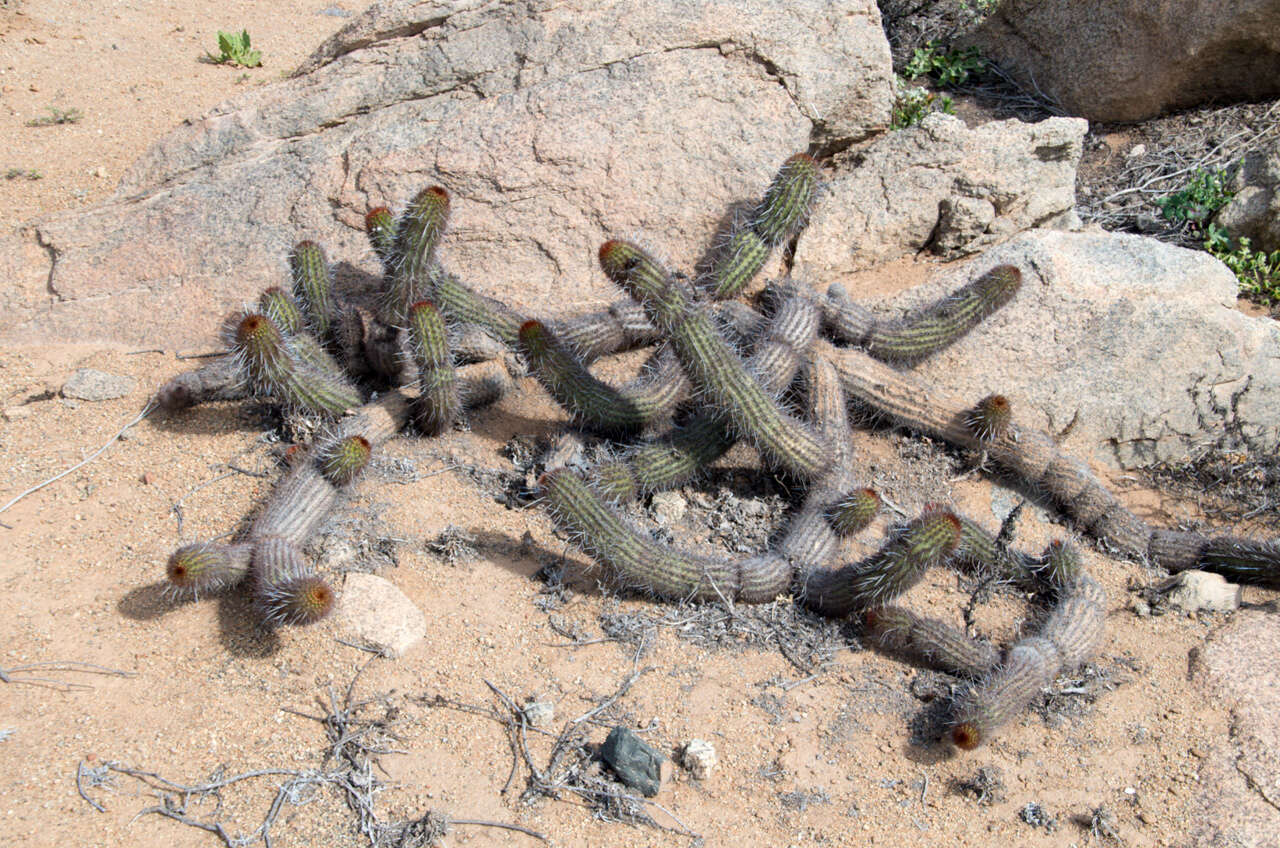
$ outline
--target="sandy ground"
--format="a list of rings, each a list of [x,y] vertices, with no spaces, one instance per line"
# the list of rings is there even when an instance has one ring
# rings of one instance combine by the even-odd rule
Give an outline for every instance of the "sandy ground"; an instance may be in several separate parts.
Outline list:
[[[0,514],[0,666],[12,679],[0,684],[0,841],[29,846],[209,846],[219,836],[143,811],[162,803],[141,781],[102,768],[108,762],[190,785],[259,769],[338,771],[323,724],[297,713],[326,716],[356,675],[356,718],[381,723],[360,739],[391,748],[371,774],[391,786],[375,796],[382,820],[417,819],[434,809],[457,819],[518,823],[566,846],[695,844],[694,832],[708,845],[1086,845],[1106,842],[1091,817],[1105,807],[1125,845],[1184,845],[1194,830],[1201,761],[1227,734],[1228,713],[1188,683],[1188,656],[1221,618],[1135,615],[1131,590],[1152,583],[1152,573],[1090,553],[1087,561],[1110,593],[1109,636],[1095,664],[977,753],[958,756],[937,744],[936,706],[955,681],[856,647],[854,633],[800,622],[832,649],[790,659],[773,644],[755,648],[733,633],[768,632],[769,615],[790,627],[796,617],[786,601],[761,614],[669,609],[643,600],[615,600],[580,578],[562,595],[552,594],[538,572],[565,562],[572,576],[584,567],[537,508],[511,509],[495,500],[495,483],[515,474],[507,448],[514,436],[551,434],[563,418],[528,380],[517,393],[440,440],[397,439],[335,517],[320,550],[327,569],[378,570],[428,613],[427,639],[400,660],[378,659],[342,643],[338,620],[303,629],[262,631],[243,595],[183,603],[166,597],[161,581],[165,559],[177,544],[233,531],[278,477],[281,450],[255,406],[218,404],[142,421],[99,459]],[[5,225],[102,199],[135,156],[178,121],[291,68],[358,6],[336,3],[191,2],[29,2],[0,4],[1,167],[24,172],[0,183]],[[152,388],[191,363],[99,344],[9,349],[0,358],[2,501],[84,458],[138,413]],[[680,770],[645,812],[674,832],[603,821],[578,795],[521,800],[530,772],[514,763],[504,722],[444,705],[448,701],[509,715],[486,682],[521,704],[536,698],[556,704],[549,735],[531,731],[526,743],[533,764],[546,769],[555,735],[615,691],[635,671],[644,671],[600,719],[578,723],[589,745],[601,743],[610,724],[626,723],[667,754],[697,736],[714,743],[721,763],[703,782]],[[941,498],[993,525],[992,506],[1010,495],[978,476],[951,482],[957,461],[915,441],[878,433],[858,437],[873,481],[905,508]],[[275,846],[365,845],[339,790],[326,784],[285,797],[269,833]],[[163,808],[202,821],[221,821],[231,838],[257,828],[286,776],[268,774]],[[99,403],[63,400],[57,391],[74,369],[87,366],[132,377],[138,385],[127,398]],[[267,67],[245,72],[199,62],[217,28],[249,28]],[[966,597],[952,575],[936,574],[909,601],[959,623]],[[978,611],[979,630],[1006,639],[1028,612],[1014,597],[999,596]],[[451,524],[476,535],[479,558],[450,565],[426,546]],[[477,824],[456,824],[448,844],[536,845],[530,836]],[[1124,497],[1147,516],[1166,522],[1187,515],[1188,506],[1133,488]],[[608,637],[607,624],[660,620],[640,657],[634,643]],[[1033,509],[1022,525],[1023,543],[1033,548],[1062,531]],[[23,665],[70,661],[98,664],[128,677],[65,669],[14,670]],[[52,107],[82,111],[76,123],[31,127]],[[989,798],[963,789],[982,769],[1000,778]],[[708,540],[694,509],[679,532],[696,544]],[[730,633],[714,645],[695,641],[710,621]],[[192,347],[211,344],[213,327],[192,328]],[[1269,601],[1275,593],[1247,590],[1246,602]],[[75,685],[34,686],[33,676]]]

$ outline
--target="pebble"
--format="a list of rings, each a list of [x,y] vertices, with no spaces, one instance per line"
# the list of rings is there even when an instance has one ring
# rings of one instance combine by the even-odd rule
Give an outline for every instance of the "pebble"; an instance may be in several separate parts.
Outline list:
[[[1127,158],[1133,159],[1145,155],[1147,151],[1146,145],[1140,143],[1133,146],[1126,154]]]
[[[15,421],[25,419],[31,416],[32,412],[28,407],[24,406],[6,408],[3,412],[3,417],[8,421]]]
[[[684,497],[680,493],[673,491],[656,492],[651,498],[650,507],[656,521],[663,526],[672,526],[681,520],[686,513],[688,504]]]
[[[712,743],[699,738],[693,738],[684,746],[681,756],[682,765],[696,780],[706,780],[718,763],[717,753]]]
[[[136,381],[131,377],[113,374],[90,368],[80,368],[61,386],[61,393],[64,398],[91,401],[102,401],[124,397],[131,393],[136,385]]]
[[[554,704],[548,701],[533,701],[524,706],[522,712],[529,725],[536,728],[548,726],[553,722],[555,711]]]
[[[670,778],[671,770],[670,760],[645,742],[631,730],[620,726],[612,729],[601,748],[601,757],[613,770],[623,783],[638,790],[648,798],[657,795],[663,783]]]
[[[379,576],[352,571],[345,576],[339,619],[343,628],[353,640],[377,649],[389,657],[401,657],[426,635],[426,622],[424,613],[395,585]]]

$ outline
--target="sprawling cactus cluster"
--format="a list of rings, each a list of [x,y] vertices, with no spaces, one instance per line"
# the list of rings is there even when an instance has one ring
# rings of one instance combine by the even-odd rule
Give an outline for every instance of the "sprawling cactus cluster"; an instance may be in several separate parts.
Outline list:
[[[758,603],[786,595],[827,616],[856,617],[870,643],[971,680],[955,707],[951,738],[959,748],[973,748],[1021,711],[1056,675],[1088,661],[1103,637],[1106,597],[1071,545],[1058,542],[1031,556],[941,504],[891,531],[872,555],[845,562],[843,541],[868,529],[882,504],[854,463],[851,427],[870,410],[891,422],[982,453],[1005,474],[1041,491],[1107,551],[1175,570],[1203,568],[1255,583],[1280,581],[1280,550],[1274,544],[1153,529],[1121,505],[1083,463],[1062,453],[1051,435],[1018,424],[1009,400],[1000,394],[963,402],[914,375],[908,368],[955,341],[1018,294],[1022,274],[1013,266],[992,267],[946,298],[897,320],[884,320],[834,286],[822,297],[808,285],[786,279],[769,283],[755,307],[733,300],[804,226],[819,187],[819,164],[803,153],[786,161],[753,210],[729,233],[702,275],[679,275],[633,241],[609,240],[598,249],[602,272],[630,296],[602,311],[559,320],[535,319],[478,292],[439,263],[436,250],[448,224],[450,197],[443,187],[427,187],[398,218],[383,206],[367,213],[368,236],[383,266],[385,283],[377,303],[358,303],[336,290],[324,251],[310,240],[299,243],[291,259],[292,292],[270,288],[256,306],[230,316],[223,331],[230,354],[162,386],[158,399],[170,409],[255,392],[328,424],[308,451],[299,454],[243,537],[228,544],[200,542],[177,549],[168,562],[173,589],[196,595],[249,581],[265,621],[286,624],[312,623],[334,608],[335,593],[298,552],[381,444],[412,421],[422,435],[445,433],[465,410],[493,402],[512,387],[509,371],[525,367],[579,427],[625,444],[587,472],[565,466],[549,468],[539,482],[544,503],[560,527],[621,585],[663,599]],[[772,550],[737,558],[693,555],[654,538],[626,516],[629,503],[692,480],[741,440],[758,449],[762,462],[803,486],[805,497]],[[1005,650],[896,604],[929,569],[940,567],[979,573],[1021,585],[1046,601],[1040,623]],[[617,386],[592,374],[591,363],[600,357],[645,346],[654,348],[639,377]]]

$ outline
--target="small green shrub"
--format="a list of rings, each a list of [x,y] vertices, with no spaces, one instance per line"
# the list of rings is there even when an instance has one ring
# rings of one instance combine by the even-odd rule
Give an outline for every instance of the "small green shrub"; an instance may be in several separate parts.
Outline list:
[[[209,60],[217,64],[227,64],[237,67],[252,68],[261,66],[261,52],[251,48],[250,37],[246,29],[239,33],[219,31],[217,37],[220,55],[207,54]]]
[[[924,88],[907,85],[902,78],[897,77],[896,96],[892,112],[890,129],[899,130],[918,124],[931,112],[939,111],[949,114],[954,114],[954,104],[950,97],[931,92]]]
[[[959,50],[945,50],[939,41],[930,41],[925,47],[915,49],[912,57],[904,68],[904,76],[911,81],[923,76],[930,76],[942,87],[953,87],[961,85],[968,81],[971,75],[976,76],[985,71],[987,62],[978,49],[972,47]]]
[[[37,127],[76,123],[83,119],[83,114],[78,108],[72,107],[66,109],[50,106],[48,115],[29,120],[26,126]]]
[[[1241,237],[1233,244],[1230,236],[1224,229],[1214,224],[1208,224],[1203,248],[1224,263],[1238,279],[1240,295],[1268,305],[1280,303],[1280,249],[1269,253],[1252,249],[1249,237]]]
[[[11,167],[5,173],[5,180],[25,179],[29,181],[35,181],[43,178],[43,174],[38,170],[33,168],[28,169],[17,167]]]
[[[1178,223],[1188,223],[1202,231],[1208,218],[1230,201],[1234,193],[1227,188],[1228,177],[1225,170],[1210,171],[1198,168],[1191,180],[1184,188],[1156,201],[1163,215],[1168,220]]]

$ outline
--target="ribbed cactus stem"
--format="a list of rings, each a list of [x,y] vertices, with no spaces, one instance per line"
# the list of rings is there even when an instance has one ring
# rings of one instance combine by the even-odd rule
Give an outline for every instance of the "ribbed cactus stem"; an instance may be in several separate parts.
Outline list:
[[[678,375],[667,375],[655,380],[641,380],[621,388],[616,388],[594,377],[582,362],[556,338],[554,334],[539,321],[527,321],[519,328],[519,351],[525,356],[532,372],[555,400],[583,425],[611,436],[621,437],[636,433],[652,422],[670,415],[680,397],[681,387]]]
[[[737,295],[759,272],[771,252],[805,226],[818,189],[818,167],[816,161],[806,154],[800,153],[788,158],[767,189],[764,196],[744,225],[736,229],[719,255],[709,275],[709,285],[714,299],[725,299]]]
[[[519,329],[526,319],[501,302],[478,294],[454,275],[436,266],[431,269],[430,290],[434,304],[454,323],[479,325],[488,329],[510,347],[514,348],[518,343]]]
[[[290,259],[293,294],[302,305],[310,329],[320,338],[325,338],[329,332],[338,308],[331,271],[323,248],[313,241],[306,240],[297,244]]]
[[[696,556],[662,545],[627,522],[575,473],[567,468],[558,468],[543,475],[540,486],[552,515],[598,563],[606,567],[626,588],[646,591],[667,599],[767,601],[786,590],[791,580],[791,568],[783,558],[769,554],[744,560],[729,561]]]
[[[320,473],[333,485],[340,488],[349,485],[367,466],[371,457],[372,444],[363,436],[355,434],[336,439],[320,448],[318,458]]]
[[[708,314],[692,300],[692,293],[640,248],[628,242],[611,241],[602,246],[598,257],[607,275],[644,305],[654,323],[669,334],[671,346],[693,385],[711,405],[724,414],[736,432],[749,440],[776,465],[806,480],[822,472],[830,462],[831,448],[810,426],[782,410],[720,334]]]
[[[291,408],[331,417],[341,416],[346,410],[360,406],[360,394],[340,373],[321,367],[303,358],[289,339],[271,319],[261,313],[249,313],[238,319],[229,330],[231,347],[250,383],[255,387],[275,397]]]
[[[899,531],[861,568],[850,579],[849,591],[857,608],[879,607],[890,603],[918,582],[927,570],[944,563],[958,547],[961,536],[961,523],[953,512],[931,505],[922,514]]]
[[[1011,300],[1021,286],[1022,276],[1018,268],[1006,264],[991,269],[969,284],[900,320],[888,322],[877,319],[862,307],[836,298],[828,297],[826,322],[836,336],[849,344],[865,348],[870,355],[882,361],[909,365],[919,362],[960,339],[982,321]]]
[[[965,422],[976,438],[984,442],[1003,437],[1008,431],[1012,418],[1011,404],[1004,395],[992,394],[978,402]]]
[[[449,194],[442,187],[431,186],[418,193],[398,220],[389,285],[382,311],[383,320],[394,326],[404,326],[408,319],[409,307],[429,294],[431,267],[433,263],[435,249],[447,226],[450,208]]]
[[[974,678],[987,674],[999,664],[1001,657],[999,650],[988,642],[970,637],[962,630],[939,620],[922,616],[897,605],[870,609],[864,615],[864,634],[881,650],[906,656],[952,674]]]
[[[1100,584],[1080,568],[1077,561],[1069,562],[1068,546],[1056,545],[1046,552],[1044,559],[1057,562],[1054,570],[1065,582],[1058,586],[1055,606],[1037,633],[1020,640],[1011,647],[1003,664],[958,699],[950,737],[958,747],[969,751],[988,740],[998,729],[1021,713],[1034,698],[1062,672],[1073,670],[1091,658],[1104,638],[1106,596]]]
[[[367,236],[387,275],[392,273],[395,266],[397,225],[394,215],[387,206],[379,206],[367,211],[365,218],[365,227]]]
[[[1273,586],[1280,585],[1280,545],[1274,542],[1231,537],[1214,537],[1203,541],[1198,556],[1200,568],[1218,573],[1234,581]]]
[[[270,287],[261,293],[258,305],[260,312],[268,317],[285,333],[289,335],[294,335],[304,330],[305,326],[303,313],[292,296],[279,287]]]
[[[827,508],[826,517],[833,530],[840,536],[853,536],[865,529],[875,518],[879,512],[882,502],[877,492],[869,488],[860,488],[847,495]]]
[[[293,544],[283,538],[268,536],[259,540],[253,550],[252,565],[254,580],[254,598],[264,621],[271,625],[302,625],[314,623],[328,615],[335,606],[336,596],[332,588],[313,571]]]
[[[444,318],[432,302],[420,301],[410,307],[408,315],[409,345],[418,368],[420,393],[416,406],[416,420],[420,429],[427,435],[436,435],[449,429],[460,412],[461,402],[458,383]]]
[[[179,547],[169,558],[166,569],[169,588],[181,594],[198,598],[202,594],[221,590],[240,583],[248,575],[252,548],[251,544],[221,544],[213,542],[197,542]]]

